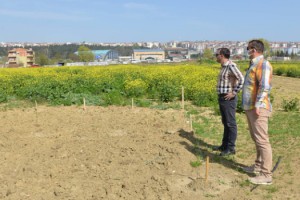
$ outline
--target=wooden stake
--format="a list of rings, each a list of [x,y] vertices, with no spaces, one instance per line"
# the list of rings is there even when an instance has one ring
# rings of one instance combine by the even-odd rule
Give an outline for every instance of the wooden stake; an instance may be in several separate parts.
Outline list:
[[[35,99],[35,111],[37,111],[37,101]]]
[[[86,110],[86,102],[84,97],[83,100],[83,110]]]
[[[190,127],[192,132],[193,132],[193,128],[192,119],[192,115],[190,113]]]
[[[205,182],[207,183],[208,182],[208,178],[209,166],[209,156],[207,156],[206,159],[206,169]]]
[[[182,108],[184,111],[184,87],[182,87]]]
[[[132,99],[132,103],[131,101],[132,105],[131,107],[133,110],[134,102],[133,97]]]

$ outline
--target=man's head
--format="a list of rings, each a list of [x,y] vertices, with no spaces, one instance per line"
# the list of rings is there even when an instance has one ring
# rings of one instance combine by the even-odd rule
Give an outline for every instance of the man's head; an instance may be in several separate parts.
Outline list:
[[[227,48],[219,48],[218,50],[217,48],[216,54],[215,54],[217,62],[218,62],[222,64],[226,62],[224,61],[227,61],[230,57],[230,50]]]
[[[264,45],[262,41],[258,40],[252,40],[250,41],[249,41],[247,49],[248,53],[250,59],[252,59],[263,54],[264,50]]]

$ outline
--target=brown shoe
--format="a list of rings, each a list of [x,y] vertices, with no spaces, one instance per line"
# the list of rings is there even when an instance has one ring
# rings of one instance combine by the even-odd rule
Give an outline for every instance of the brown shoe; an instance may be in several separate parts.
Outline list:
[[[271,185],[272,183],[272,177],[266,177],[265,175],[261,174],[260,175],[255,177],[249,178],[248,179],[252,184],[261,185]]]

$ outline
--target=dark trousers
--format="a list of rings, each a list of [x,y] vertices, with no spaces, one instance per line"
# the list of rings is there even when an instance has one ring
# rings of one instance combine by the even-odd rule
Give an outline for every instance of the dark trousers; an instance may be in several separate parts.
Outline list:
[[[222,122],[224,126],[224,130],[223,134],[222,145],[223,149],[228,150],[235,150],[235,144],[237,136],[237,128],[235,116],[237,103],[237,96],[229,100],[225,100],[223,96],[219,96],[218,100],[219,104],[219,106],[222,118]]]

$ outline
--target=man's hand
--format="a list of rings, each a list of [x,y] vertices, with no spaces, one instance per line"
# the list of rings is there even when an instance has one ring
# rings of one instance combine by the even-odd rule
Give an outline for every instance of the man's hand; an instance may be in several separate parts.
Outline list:
[[[233,92],[228,92],[230,93],[227,93],[226,97],[225,95],[224,98],[225,100],[229,100],[233,98],[234,96],[235,98],[235,94],[231,93]]]
[[[257,107],[256,106],[255,111],[256,115],[259,116],[260,114],[260,109]]]

